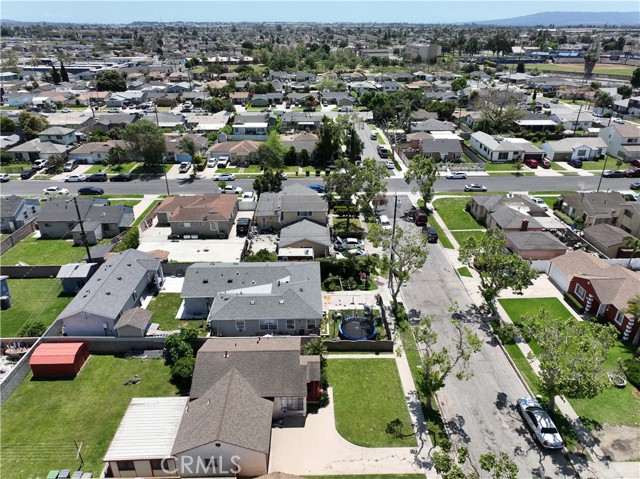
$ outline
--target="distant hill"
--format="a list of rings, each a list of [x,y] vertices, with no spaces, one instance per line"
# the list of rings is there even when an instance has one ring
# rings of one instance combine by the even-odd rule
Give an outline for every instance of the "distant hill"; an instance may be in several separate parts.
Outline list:
[[[634,12],[542,12],[534,14],[506,19],[473,22],[477,24],[486,25],[523,27],[532,26],[547,26],[552,25],[559,27],[586,25],[606,26],[627,25],[640,25],[640,16],[637,10]]]

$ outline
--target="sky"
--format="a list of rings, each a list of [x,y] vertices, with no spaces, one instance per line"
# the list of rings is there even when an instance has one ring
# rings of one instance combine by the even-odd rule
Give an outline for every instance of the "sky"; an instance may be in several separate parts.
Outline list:
[[[1,0],[0,5],[0,18],[21,21],[88,23],[129,23],[134,21],[263,22],[294,22],[303,21],[326,22],[365,22],[452,23],[502,19],[548,11],[578,11],[639,12],[639,1],[567,0],[561,1],[545,0],[503,0],[493,1],[471,0],[402,0],[398,1],[382,0],[201,0],[192,1],[166,0],[113,0],[109,1],[93,0],[74,0],[68,1],[46,0]]]

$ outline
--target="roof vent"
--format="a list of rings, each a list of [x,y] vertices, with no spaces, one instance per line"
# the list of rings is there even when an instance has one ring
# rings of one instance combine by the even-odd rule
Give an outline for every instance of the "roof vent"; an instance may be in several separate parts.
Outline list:
[[[204,283],[202,284],[207,284],[208,283],[208,279],[204,279],[202,282]]]
[[[234,281],[232,279],[228,279],[227,281],[228,283],[232,283]]]
[[[109,296],[110,294],[111,296],[111,292],[107,291],[105,294]]]
[[[253,300],[251,300],[250,303],[250,305],[255,305],[255,301]]]
[[[279,300],[279,304],[283,304],[286,302],[283,300]]]

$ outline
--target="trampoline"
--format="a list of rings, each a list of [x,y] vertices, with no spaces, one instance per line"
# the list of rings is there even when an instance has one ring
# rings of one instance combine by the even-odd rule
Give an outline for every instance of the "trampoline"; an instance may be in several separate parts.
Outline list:
[[[373,340],[376,336],[376,327],[372,319],[364,317],[347,317],[340,322],[339,329],[339,333],[344,339],[353,340]]]

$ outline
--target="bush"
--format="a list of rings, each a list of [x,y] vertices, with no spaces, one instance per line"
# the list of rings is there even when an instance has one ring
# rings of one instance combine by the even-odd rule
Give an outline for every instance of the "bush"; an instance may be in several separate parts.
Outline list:
[[[629,359],[623,362],[623,369],[628,381],[636,388],[640,389],[640,363],[633,359]]]
[[[584,312],[584,308],[574,296],[567,292],[566,291],[563,295],[565,300],[578,314],[582,314]]]
[[[184,356],[177,360],[171,368],[171,376],[173,384],[177,386],[181,391],[185,391],[189,389],[191,385],[195,363],[195,358],[192,356]]]
[[[134,226],[129,229],[122,239],[116,246],[114,249],[114,252],[121,252],[130,249],[137,249],[140,243],[139,232],[138,227]]]
[[[519,331],[517,327],[511,323],[499,322],[501,323],[491,323],[491,327],[496,335],[500,340],[502,344],[515,344],[516,336],[518,335]]]
[[[34,321],[29,321],[19,330],[18,335],[20,337],[39,337],[43,335],[47,328],[44,322],[37,320],[32,320]]]

